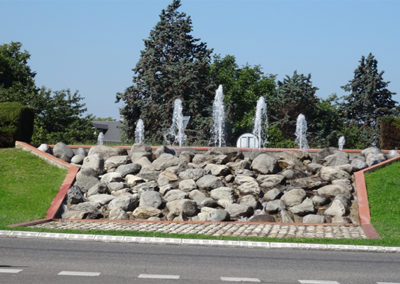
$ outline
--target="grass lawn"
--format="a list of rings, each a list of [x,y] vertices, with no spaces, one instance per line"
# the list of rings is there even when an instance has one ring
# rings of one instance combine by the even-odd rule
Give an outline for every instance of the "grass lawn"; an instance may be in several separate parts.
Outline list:
[[[6,229],[8,225],[44,218],[51,203],[58,191],[66,175],[67,171],[48,164],[43,160],[27,152],[20,149],[10,148],[0,149],[0,229]]]
[[[45,217],[48,207],[56,194],[66,174],[66,171],[47,164],[42,160],[31,154],[17,149],[0,149],[0,229],[10,229],[6,225],[38,219]],[[366,173],[366,178],[372,222],[382,239],[322,239],[288,238],[283,239],[255,237],[218,237],[188,234],[173,234],[146,232],[118,231],[93,231],[36,229],[20,227],[11,229],[15,230],[78,233],[131,236],[165,237],[184,238],[230,240],[281,242],[290,242],[332,244],[369,245],[400,246],[400,178],[400,162],[396,162],[370,173]]]

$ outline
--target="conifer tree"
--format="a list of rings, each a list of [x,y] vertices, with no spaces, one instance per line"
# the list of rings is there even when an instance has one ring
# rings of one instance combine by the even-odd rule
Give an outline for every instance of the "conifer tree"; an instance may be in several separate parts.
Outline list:
[[[140,118],[144,121],[146,132],[145,137],[148,142],[163,142],[163,132],[170,127],[172,116],[174,100],[180,98],[183,103],[183,115],[191,117],[185,132],[187,134],[189,143],[207,141],[209,136],[210,115],[213,95],[211,80],[209,73],[210,63],[212,50],[208,49],[206,44],[191,35],[192,29],[192,22],[190,17],[177,9],[181,6],[180,0],[173,0],[171,4],[161,12],[159,21],[151,31],[148,39],[144,40],[145,49],[141,51],[140,58],[134,69],[133,84],[123,93],[117,93],[117,102],[122,100],[126,105],[120,110],[125,119],[125,128],[128,138],[134,138],[135,123]]]
[[[349,124],[360,129],[361,139],[363,139],[364,146],[374,145],[378,146],[379,140],[379,118],[383,116],[396,114],[398,112],[395,101],[391,97],[395,94],[387,89],[389,82],[384,82],[383,77],[384,71],[378,72],[377,61],[371,53],[366,58],[362,56],[359,66],[354,70],[354,78],[347,84],[341,87],[346,91],[351,93],[344,97],[344,101],[342,108],[345,116]]]

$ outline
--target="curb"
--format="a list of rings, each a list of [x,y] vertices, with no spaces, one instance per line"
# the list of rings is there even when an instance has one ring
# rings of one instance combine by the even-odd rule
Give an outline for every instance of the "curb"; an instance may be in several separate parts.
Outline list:
[[[263,242],[220,240],[196,239],[167,238],[145,237],[115,236],[102,235],[80,234],[55,233],[39,232],[13,231],[0,230],[0,238],[19,238],[42,239],[64,240],[77,241],[90,241],[116,243],[154,244],[165,245],[182,245],[201,246],[224,247],[256,248],[263,249],[287,249],[310,250],[337,251],[369,252],[390,253],[400,253],[400,247],[362,246],[364,245],[345,245],[323,244],[284,243],[276,242]]]

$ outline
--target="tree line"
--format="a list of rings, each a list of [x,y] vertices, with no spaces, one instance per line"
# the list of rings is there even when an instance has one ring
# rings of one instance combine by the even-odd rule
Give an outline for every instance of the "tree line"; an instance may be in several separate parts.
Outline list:
[[[212,122],[212,107],[215,91],[220,84],[224,86],[226,119],[227,145],[235,145],[237,139],[241,134],[252,131],[257,101],[260,96],[264,97],[268,107],[268,147],[295,147],[294,138],[296,119],[300,113],[305,114],[308,124],[308,139],[311,147],[337,146],[339,136],[346,136],[346,148],[362,148],[372,145],[379,145],[379,119],[384,116],[399,115],[399,107],[392,97],[395,93],[388,90],[389,83],[383,80],[383,71],[378,71],[377,60],[371,53],[366,56],[362,56],[352,78],[343,86],[344,96],[333,94],[324,100],[316,96],[318,88],[312,84],[311,74],[301,74],[296,71],[278,81],[276,75],[264,73],[260,65],[249,65],[239,66],[234,55],[218,55],[201,40],[192,36],[193,27],[191,17],[179,11],[181,0],[172,0],[171,4],[161,12],[160,19],[144,42],[144,48],[141,52],[139,60],[133,70],[132,85],[122,92],[116,94],[116,102],[122,101],[125,105],[119,110],[124,117],[124,135],[129,142],[133,141],[136,123],[140,117],[144,121],[146,143],[163,144],[163,132],[170,127],[173,109],[174,99],[182,99],[184,115],[191,117],[185,132],[188,137],[186,143],[190,145],[209,145]],[[96,139],[90,122],[94,119],[93,115],[85,115],[86,110],[83,98],[79,93],[68,90],[53,91],[44,87],[38,88],[34,82],[35,74],[27,64],[30,54],[26,51],[21,51],[21,43],[0,44],[0,101],[18,101],[32,107],[36,114],[32,141],[36,144],[63,141],[67,143],[79,143]]]
[[[268,132],[269,147],[293,147],[296,118],[302,112],[308,121],[308,138],[310,146],[315,147],[337,146],[338,137],[345,135],[347,148],[362,148],[371,145],[379,145],[379,117],[399,114],[399,106],[391,97],[395,94],[387,89],[389,82],[383,81],[383,71],[378,71],[376,58],[370,53],[366,57],[362,56],[351,80],[341,88],[348,94],[341,97],[333,94],[326,99],[322,99],[316,96],[318,88],[312,84],[311,74],[300,74],[296,71],[280,80],[276,80],[276,75],[265,74],[259,65],[250,65],[238,66],[233,55],[212,55],[213,51],[204,43],[190,34],[193,30],[191,18],[178,10],[181,5],[180,0],[173,0],[171,4],[161,12],[159,21],[150,32],[149,38],[144,40],[144,48],[141,52],[140,58],[133,71],[133,84],[116,96],[117,100],[125,103],[121,111],[125,118],[125,129],[128,137],[133,138],[136,122],[140,118],[144,121],[147,141],[155,143],[162,143],[162,133],[170,126],[174,100],[179,97],[183,103],[184,114],[191,117],[186,132],[188,136],[188,144],[209,144],[211,120],[211,108],[215,91],[220,83],[224,87],[227,128],[227,145],[235,145],[237,139],[241,134],[252,131],[257,99],[262,95],[267,103],[270,126]]]

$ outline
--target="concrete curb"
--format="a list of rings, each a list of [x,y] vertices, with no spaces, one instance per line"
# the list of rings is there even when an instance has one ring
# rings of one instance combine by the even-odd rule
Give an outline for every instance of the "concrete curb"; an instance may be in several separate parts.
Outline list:
[[[252,248],[267,249],[286,249],[309,250],[338,251],[370,252],[389,253],[400,253],[400,247],[386,247],[376,246],[354,245],[317,244],[291,243],[269,242],[238,241],[228,240],[193,239],[167,238],[145,237],[117,236],[82,234],[55,233],[39,232],[14,231],[0,230],[0,238],[20,238],[45,239],[79,241],[91,241],[117,243],[153,244],[166,245],[180,245],[203,246],[230,247]]]

